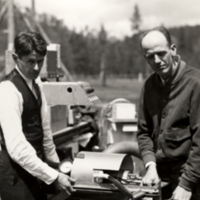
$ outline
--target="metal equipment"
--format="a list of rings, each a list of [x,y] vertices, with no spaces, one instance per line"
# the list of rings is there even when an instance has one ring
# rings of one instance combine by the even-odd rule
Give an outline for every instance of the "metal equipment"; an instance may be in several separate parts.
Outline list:
[[[79,106],[86,106],[89,113],[90,107],[99,102],[100,102],[98,98],[94,93],[94,89],[90,85],[89,83],[83,82],[59,82],[62,77],[61,63],[60,58],[60,45],[56,44],[52,44],[47,47],[47,54],[45,60],[44,65],[40,74],[41,78],[46,81],[42,83],[49,110],[50,116],[51,127],[53,134],[54,141],[57,147],[63,145],[61,148],[65,148],[67,144],[73,146],[73,151],[76,152],[78,151],[78,145],[82,144],[85,147],[90,139],[96,137],[98,131],[95,125],[95,119],[91,117],[86,119],[85,115],[89,115],[87,112],[83,114],[80,110]]]
[[[137,118],[136,105],[132,103],[126,99],[122,98],[117,98],[102,108],[100,115],[99,125],[100,129],[100,144],[99,144],[102,148],[105,144],[107,145],[118,142],[125,141],[136,141],[137,123],[138,119]]]
[[[67,112],[63,113],[64,127],[56,131],[54,131],[53,135],[54,141],[57,147],[63,144],[68,145],[72,145],[75,153],[79,150],[79,145],[86,147],[86,143],[87,145],[91,139],[97,137],[98,132],[98,128],[95,121],[94,117],[90,116],[91,114],[89,107],[94,105],[96,103],[100,102],[98,98],[94,93],[94,89],[86,82],[43,82],[43,88],[47,101],[47,103],[52,109],[54,105],[65,106],[66,111]],[[86,111],[90,113],[85,112],[83,113],[80,107],[81,106],[87,107]],[[62,115],[58,115],[57,119]],[[54,117],[52,114],[52,118]]]
[[[87,105],[93,105],[94,103],[98,103],[100,102],[98,97],[94,94],[94,89],[86,82],[44,82],[43,85],[44,90],[46,97],[48,106],[49,105],[64,105],[73,106],[78,105],[76,106]]]
[[[130,155],[124,154],[103,153],[91,152],[85,152],[83,151],[78,153],[75,157],[72,165],[67,161],[66,165],[62,163],[62,167],[61,168],[69,174],[70,169],[71,167],[71,171],[70,176],[77,180],[74,186],[76,191],[72,196],[68,197],[64,196],[62,192],[57,196],[51,199],[54,200],[74,199],[89,200],[93,200],[91,199],[100,200],[104,199],[109,200],[118,200],[143,199],[148,198],[148,200],[161,200],[161,187],[165,187],[166,183],[161,183],[159,187],[155,186],[148,186],[142,185],[142,178],[137,175],[138,174],[133,174],[133,161]]]

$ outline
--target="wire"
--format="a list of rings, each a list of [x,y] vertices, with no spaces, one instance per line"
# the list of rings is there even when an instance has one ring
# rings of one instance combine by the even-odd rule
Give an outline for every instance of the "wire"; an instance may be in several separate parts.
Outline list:
[[[132,193],[127,190],[118,180],[113,177],[109,175],[108,178],[119,190],[131,199],[134,199]]]

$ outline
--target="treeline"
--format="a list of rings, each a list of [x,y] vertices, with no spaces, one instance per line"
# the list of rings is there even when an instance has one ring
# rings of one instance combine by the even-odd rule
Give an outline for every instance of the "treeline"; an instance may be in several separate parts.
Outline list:
[[[61,58],[66,67],[71,74],[82,75],[91,75],[98,76],[103,66],[106,73],[112,75],[121,75],[129,77],[133,77],[139,73],[142,73],[147,76],[151,71],[144,59],[139,46],[139,34],[136,34],[131,37],[126,37],[122,40],[109,37],[109,33],[102,26],[99,32],[94,33],[86,27],[82,32],[78,32],[75,30],[69,30],[62,20],[57,19],[55,16],[50,16],[46,14],[37,15],[37,18],[47,34],[53,43],[59,43],[61,46]],[[184,60],[195,67],[200,68],[200,26],[185,26],[183,27],[178,27],[169,29],[172,36],[172,40],[177,44],[178,52]],[[4,65],[4,59],[5,51],[7,48],[7,19],[0,20],[0,69],[3,69]],[[28,30],[22,18],[22,14],[15,11],[15,33]],[[29,17],[30,11],[28,8],[23,14]]]

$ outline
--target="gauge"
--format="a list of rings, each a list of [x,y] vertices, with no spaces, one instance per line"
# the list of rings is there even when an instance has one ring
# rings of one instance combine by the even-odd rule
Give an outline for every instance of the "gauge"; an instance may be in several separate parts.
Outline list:
[[[59,171],[65,174],[67,174],[71,172],[72,166],[72,161],[68,159],[65,159],[62,161],[61,162],[59,165]]]

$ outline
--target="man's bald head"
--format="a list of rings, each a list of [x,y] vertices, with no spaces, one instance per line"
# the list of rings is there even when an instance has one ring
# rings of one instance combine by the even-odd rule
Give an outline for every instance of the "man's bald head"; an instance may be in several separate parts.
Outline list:
[[[164,47],[168,48],[169,46],[168,47],[168,42],[164,35],[160,32],[156,30],[150,32],[144,36],[141,42],[141,46],[144,53],[145,52],[146,54],[146,50],[149,49],[153,49],[157,47],[157,48],[160,47],[164,48]]]
[[[142,46],[142,42],[144,38],[152,32],[159,32],[165,37],[168,44],[168,48],[169,47],[172,45],[171,38],[171,37],[167,29],[163,27],[157,27],[155,28],[154,28],[143,33],[140,38],[140,44],[141,48],[143,48]]]

